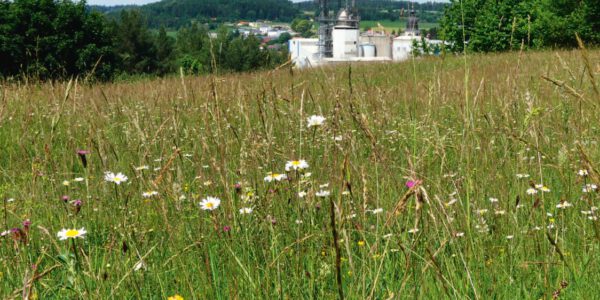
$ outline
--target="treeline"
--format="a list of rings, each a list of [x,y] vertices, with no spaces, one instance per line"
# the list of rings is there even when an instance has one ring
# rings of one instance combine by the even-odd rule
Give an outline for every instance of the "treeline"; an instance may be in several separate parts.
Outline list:
[[[448,4],[443,2],[424,2],[422,3],[406,1],[374,0],[357,0],[356,5],[362,20],[386,20],[395,21],[403,16],[407,16],[409,10],[415,10],[419,16],[420,20],[423,22],[437,23],[442,16],[445,8]],[[314,1],[301,2],[294,4],[302,11],[319,11],[319,4]],[[345,1],[329,1],[329,8],[337,12],[340,8],[345,6]]]
[[[523,47],[536,49],[551,47],[569,48],[577,47],[576,33],[585,43],[600,45],[600,0],[594,0],[461,0],[451,0],[451,5],[446,9],[445,14],[441,22],[441,37],[449,41],[451,50],[458,51],[463,51],[465,44],[468,50],[483,52],[504,51]]]
[[[258,38],[253,36],[244,37],[225,28],[219,29],[217,33],[210,34],[206,27],[197,23],[191,23],[181,28],[175,38],[169,35],[163,26],[158,30],[149,29],[145,16],[135,10],[122,10],[117,18],[110,20],[98,12],[92,12],[86,8],[85,2],[74,2],[66,0],[0,0],[0,77],[26,76],[44,79],[67,78],[73,76],[83,76],[97,78],[101,80],[110,80],[116,77],[142,74],[163,75],[176,72],[182,67],[185,72],[198,74],[219,71],[248,71],[276,66],[287,60],[287,52],[265,49]]]
[[[157,28],[164,26],[171,28],[178,28],[188,25],[192,21],[203,23],[214,22],[229,22],[241,20],[266,20],[290,22],[299,14],[299,10],[295,7],[291,1],[285,0],[204,0],[200,1],[196,0],[164,0],[159,2],[148,4],[138,8],[148,18],[150,27]],[[108,16],[118,17],[119,11],[129,7],[116,7],[112,11],[108,11]]]

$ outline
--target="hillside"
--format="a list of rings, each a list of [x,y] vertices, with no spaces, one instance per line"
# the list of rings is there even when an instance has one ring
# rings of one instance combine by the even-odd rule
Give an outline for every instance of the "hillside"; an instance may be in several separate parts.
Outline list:
[[[191,0],[165,0],[158,2],[136,7],[146,15],[150,27],[156,27],[165,26],[171,28],[176,28],[189,24],[192,19],[203,23],[213,20],[221,21],[254,20],[259,19],[277,21],[290,21],[299,14],[299,10],[295,7],[291,1],[285,0],[205,0],[201,1]],[[118,14],[121,9],[127,9],[131,7],[117,7],[108,11],[110,15]]]
[[[3,199],[0,244],[0,298],[55,299],[329,299],[552,299],[596,299],[600,288],[599,143],[600,51],[531,51],[409,60],[403,63],[357,64],[298,71],[285,67],[274,71],[217,76],[187,76],[93,85],[81,77],[70,82],[2,83],[0,113],[0,193]]]
[[[192,20],[203,22],[208,22],[212,20],[221,21],[258,20],[265,20],[289,22],[296,17],[302,17],[305,13],[312,14],[319,9],[318,4],[313,1],[294,3],[288,0],[205,0],[201,1],[191,0],[163,0],[158,2],[140,6],[119,6],[111,7],[93,6],[91,8],[114,17],[123,9],[138,9],[144,12],[151,27],[165,26],[171,28],[177,28],[188,24]],[[422,3],[403,1],[359,0],[357,6],[363,20],[384,20],[397,21],[401,16],[401,10],[417,9],[422,22],[437,23],[442,16],[443,10],[447,3]],[[331,9],[338,10],[338,1],[331,1]]]

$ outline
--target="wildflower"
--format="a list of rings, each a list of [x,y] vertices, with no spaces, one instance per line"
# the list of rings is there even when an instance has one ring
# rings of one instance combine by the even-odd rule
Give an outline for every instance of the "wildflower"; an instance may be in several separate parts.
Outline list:
[[[80,177],[76,177],[78,178],[74,178],[73,181],[77,182],[81,182],[84,181],[84,178]]]
[[[418,232],[420,230],[417,228],[411,228],[413,229],[409,229],[408,232],[409,233],[413,234]]]
[[[239,211],[240,214],[251,214],[253,211],[253,209],[249,207],[242,207],[244,208],[240,208]]]
[[[71,183],[67,180],[64,180],[62,183],[63,186],[69,186],[70,184]]]
[[[486,209],[478,209],[480,210],[476,210],[476,213],[480,215],[482,215],[488,212],[488,210]]]
[[[507,212],[504,210],[495,210],[494,213],[496,215],[503,215]]]
[[[526,193],[529,195],[534,195],[538,193],[538,191],[537,190],[533,188],[528,188],[530,189],[527,189]]]
[[[69,201],[70,197],[66,195],[63,195],[61,198],[62,201],[65,202],[65,203]]]
[[[357,242],[357,244],[360,248],[361,247],[365,245],[365,241],[361,240]]]
[[[328,188],[329,187],[329,183],[326,183],[319,186],[320,189]]]
[[[60,240],[65,240],[71,238],[75,239],[76,238],[84,238],[84,237],[87,232],[84,227],[80,229],[63,229],[57,233],[57,237],[58,236]]]
[[[134,169],[137,171],[148,170],[149,168],[149,166],[147,165],[141,165],[143,166],[139,166]]]
[[[410,189],[411,188],[412,188],[417,185],[421,183],[421,181],[419,180],[408,180],[406,183],[406,187]]]
[[[105,175],[105,181],[110,182],[112,182],[118,185],[128,180],[128,177],[121,173],[113,174],[115,173],[110,172],[106,172]]]
[[[343,191],[342,194],[343,195],[345,196],[350,195],[350,192],[348,191]]]
[[[458,232],[453,235],[456,237],[463,237],[464,236],[464,232]]]
[[[76,152],[80,158],[81,161],[84,168],[87,168],[87,160],[86,155],[91,153],[90,151],[86,150],[77,150],[77,152]]]
[[[303,223],[303,221],[299,219],[298,219],[294,222],[299,225]]]
[[[519,179],[527,178],[531,175],[527,174],[516,174],[516,177]]]
[[[176,295],[168,297],[167,300],[183,300],[185,299],[181,296],[177,294]]]
[[[219,198],[213,197],[208,196],[201,201],[200,204],[202,210],[214,210],[220,206],[221,201]]]
[[[298,191],[298,197],[300,198],[304,198],[307,194],[308,193],[304,191],[300,191],[299,193]]]
[[[594,191],[597,190],[597,185],[595,184],[587,184],[582,188],[582,192],[585,193],[589,193]]]
[[[507,238],[506,239],[510,240],[514,238],[514,236],[513,235],[509,235],[505,237]]]
[[[158,195],[159,193],[156,191],[145,191],[147,192],[143,192],[142,195],[143,198],[150,198]]]
[[[313,115],[307,118],[307,127],[319,126],[323,125],[326,118],[322,116],[317,115]]]
[[[567,207],[571,207],[572,205],[572,204],[566,201],[564,201],[555,206],[560,209],[566,209]]]
[[[31,219],[27,219],[23,221],[23,226],[25,230],[29,230],[30,227],[32,223],[30,220]]]
[[[287,171],[296,170],[301,170],[306,169],[309,167],[308,163],[304,160],[295,160],[293,161],[288,161],[285,166],[285,170]]]
[[[578,171],[577,174],[582,177],[585,177],[589,175],[589,174],[588,170],[584,169],[582,169]]]
[[[231,231],[231,227],[229,226],[224,226],[223,229],[224,232],[228,232]]]
[[[318,192],[314,194],[318,197],[326,197],[330,196],[330,192],[327,190],[321,190]]]
[[[543,186],[539,188],[541,190],[539,191],[545,192],[549,192],[551,191],[547,186]]]
[[[281,181],[287,179],[287,175],[285,174],[281,174],[269,172],[267,176],[263,178],[265,182]]]
[[[491,203],[497,203],[499,200],[496,198],[494,198],[490,197],[489,200]]]
[[[373,210],[372,209],[372,214],[378,214],[383,212],[384,211],[383,208],[378,208]]]

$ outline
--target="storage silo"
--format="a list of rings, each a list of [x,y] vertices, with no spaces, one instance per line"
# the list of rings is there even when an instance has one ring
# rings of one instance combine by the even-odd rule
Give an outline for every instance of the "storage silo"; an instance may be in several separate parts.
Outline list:
[[[358,57],[358,49],[359,35],[358,20],[348,13],[346,9],[340,11],[336,24],[333,29],[332,33],[333,51],[333,58],[341,59],[344,58]]]

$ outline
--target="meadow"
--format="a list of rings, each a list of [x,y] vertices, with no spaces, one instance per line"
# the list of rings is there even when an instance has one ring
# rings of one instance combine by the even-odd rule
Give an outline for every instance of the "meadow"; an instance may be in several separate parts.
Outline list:
[[[270,72],[194,77],[178,77],[110,83],[93,83],[81,78],[65,82],[2,82],[0,98],[0,189],[3,231],[0,240],[0,299],[390,299],[599,299],[600,286],[600,232],[598,214],[600,174],[599,121],[600,51],[572,50],[422,58],[394,64],[347,65],[299,71],[285,67]]]

